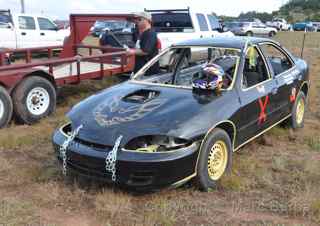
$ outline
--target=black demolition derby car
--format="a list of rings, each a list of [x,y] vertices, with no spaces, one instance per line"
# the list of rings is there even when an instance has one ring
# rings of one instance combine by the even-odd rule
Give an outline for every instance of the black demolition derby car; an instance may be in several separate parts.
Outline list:
[[[193,40],[174,45],[163,51],[146,65],[128,81],[99,92],[76,105],[67,115],[70,122],[56,131],[53,136],[53,141],[58,158],[62,162],[64,174],[70,170],[93,178],[105,180],[118,185],[141,190],[162,188],[168,186],[178,186],[194,178],[202,191],[213,188],[224,174],[231,166],[233,152],[274,126],[286,120],[296,129],[303,126],[309,86],[308,66],[306,62],[293,56],[277,42],[262,38],[231,37]]]

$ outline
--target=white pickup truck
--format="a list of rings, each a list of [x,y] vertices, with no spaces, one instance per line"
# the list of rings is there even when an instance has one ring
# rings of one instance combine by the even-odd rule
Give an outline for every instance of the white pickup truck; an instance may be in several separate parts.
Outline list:
[[[198,12],[193,11],[189,9],[180,9],[158,10],[149,10],[145,9],[145,11],[151,13],[152,17],[153,27],[157,33],[162,45],[163,49],[173,44],[190,39],[205,38],[223,36],[221,37],[226,37],[235,36],[231,31],[225,32],[222,28],[218,19],[210,13]]]
[[[0,48],[22,48],[37,47],[50,46],[63,45],[65,37],[69,36],[70,31],[65,29],[59,30],[56,24],[52,22],[49,18],[43,16],[39,16],[24,14],[13,14],[9,11],[0,10]]]

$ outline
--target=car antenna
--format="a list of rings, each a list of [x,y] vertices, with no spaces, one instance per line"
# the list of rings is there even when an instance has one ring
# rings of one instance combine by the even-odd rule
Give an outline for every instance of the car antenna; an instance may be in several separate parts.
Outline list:
[[[301,59],[303,59],[303,56],[305,44],[306,35],[307,33],[305,28],[305,31],[303,37],[302,46],[301,53],[300,57],[301,55]]]

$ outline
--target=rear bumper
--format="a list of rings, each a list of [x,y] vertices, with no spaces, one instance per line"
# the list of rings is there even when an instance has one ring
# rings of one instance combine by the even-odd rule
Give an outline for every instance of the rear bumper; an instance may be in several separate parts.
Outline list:
[[[199,143],[196,142],[187,147],[175,151],[158,153],[147,153],[123,151],[119,149],[117,156],[116,167],[116,180],[114,183],[111,179],[111,173],[105,170],[105,159],[110,150],[99,150],[73,141],[70,145],[67,151],[67,168],[77,173],[88,177],[131,188],[137,190],[150,190],[170,186],[178,183],[194,176],[199,147]],[[57,158],[61,161],[59,148],[67,138],[62,129],[55,131],[53,138],[53,143]]]

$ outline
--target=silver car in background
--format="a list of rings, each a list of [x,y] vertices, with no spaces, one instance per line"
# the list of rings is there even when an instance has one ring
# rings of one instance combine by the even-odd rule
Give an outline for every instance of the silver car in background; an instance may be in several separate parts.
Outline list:
[[[272,37],[277,34],[277,29],[275,28],[269,27],[264,24],[261,22],[228,22],[230,23],[226,23],[226,28],[228,29],[236,35],[255,36],[266,35],[270,37]]]

